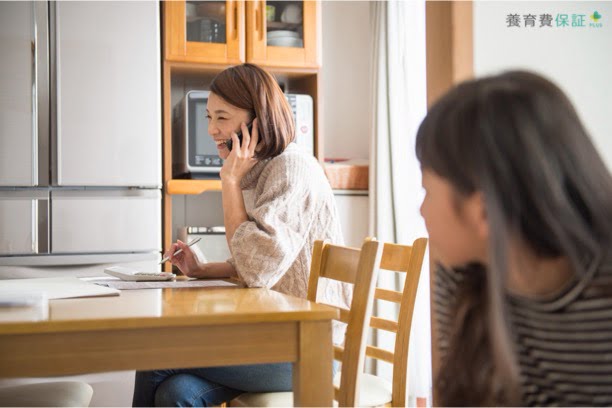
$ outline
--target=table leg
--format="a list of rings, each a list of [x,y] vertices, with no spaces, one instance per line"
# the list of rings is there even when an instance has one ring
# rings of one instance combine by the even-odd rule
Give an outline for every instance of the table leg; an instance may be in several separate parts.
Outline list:
[[[334,395],[332,373],[333,350],[332,341],[332,331],[331,320],[326,321],[304,321],[299,323],[299,354],[298,361],[293,364],[293,391],[295,407],[308,406],[331,407]]]

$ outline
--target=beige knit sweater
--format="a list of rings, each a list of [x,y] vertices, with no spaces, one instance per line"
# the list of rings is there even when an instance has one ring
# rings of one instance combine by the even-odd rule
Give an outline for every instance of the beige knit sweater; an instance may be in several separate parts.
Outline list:
[[[241,279],[250,287],[265,287],[298,297],[306,298],[314,240],[326,239],[335,244],[343,244],[341,228],[332,190],[320,164],[295,143],[291,143],[283,153],[275,158],[257,163],[243,179],[241,183],[248,219],[237,228],[230,244],[232,258],[227,261],[233,265]],[[317,300],[347,308],[350,303],[352,286],[323,278],[319,285]],[[344,325],[334,323],[334,344],[343,343]]]

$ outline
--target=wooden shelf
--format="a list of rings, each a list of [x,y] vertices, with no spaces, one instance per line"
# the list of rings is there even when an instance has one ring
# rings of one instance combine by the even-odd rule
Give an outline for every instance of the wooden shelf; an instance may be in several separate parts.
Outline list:
[[[166,64],[173,74],[179,74],[208,75],[213,76],[228,68],[231,65],[217,64],[207,64],[188,62],[180,62],[168,61]],[[276,75],[281,74],[290,78],[307,78],[319,73],[319,69],[306,67],[302,68],[290,68],[282,67],[266,66],[265,69],[269,72]]]
[[[298,29],[303,27],[303,23],[287,23],[279,21],[267,21],[266,24],[268,28],[275,29]]]
[[[167,182],[166,190],[168,194],[173,195],[185,194],[188,195],[195,195],[200,194],[206,191],[221,191],[221,180],[204,180],[182,179],[174,179]]]

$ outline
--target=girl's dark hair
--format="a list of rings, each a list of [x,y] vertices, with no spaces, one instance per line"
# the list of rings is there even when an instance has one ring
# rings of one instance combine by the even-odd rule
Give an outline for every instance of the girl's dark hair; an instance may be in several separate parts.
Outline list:
[[[471,265],[462,285],[446,354],[435,380],[440,405],[481,405],[520,404],[518,388],[518,365],[505,308],[506,293],[505,288],[508,255],[507,248],[511,238],[517,238],[527,244],[535,254],[544,257],[564,256],[568,258],[578,279],[585,275],[590,262],[597,260],[608,250],[612,240],[612,179],[569,100],[556,85],[536,74],[520,71],[513,71],[460,84],[445,95],[430,109],[417,134],[416,153],[423,169],[431,170],[451,183],[460,197],[479,191],[484,197],[490,234],[490,263],[487,268]]]
[[[282,153],[285,149],[295,138],[295,126],[292,112],[288,102],[279,86],[271,74],[256,65],[250,64],[243,64],[225,69],[213,79],[209,90],[230,104],[238,108],[249,111],[251,121],[257,116],[260,147],[254,156],[260,160],[274,157]]]

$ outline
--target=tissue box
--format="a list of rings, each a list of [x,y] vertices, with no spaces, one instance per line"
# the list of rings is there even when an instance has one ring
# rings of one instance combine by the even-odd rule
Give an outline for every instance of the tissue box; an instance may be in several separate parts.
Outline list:
[[[325,173],[333,189],[360,190],[367,190],[369,183],[369,166],[367,160],[354,159],[350,160],[340,160],[328,159],[324,165]]]

